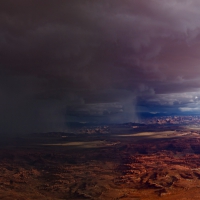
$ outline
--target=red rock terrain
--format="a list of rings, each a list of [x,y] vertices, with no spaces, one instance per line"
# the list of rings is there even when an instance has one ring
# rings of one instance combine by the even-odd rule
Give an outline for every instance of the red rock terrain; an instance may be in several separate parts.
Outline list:
[[[20,200],[37,199],[119,199],[126,200],[130,199],[137,200],[169,199],[178,200],[200,199],[200,138],[189,135],[183,137],[164,139],[144,139],[137,141],[131,138],[121,140],[117,137],[113,138],[104,136],[98,136],[82,139],[82,143],[86,140],[92,142],[98,139],[102,142],[98,143],[97,147],[67,146],[39,145],[31,139],[14,140],[0,149],[0,199],[16,199]],[[52,138],[51,141],[58,142],[59,138]],[[37,139],[37,143],[46,139],[44,138]],[[80,139],[80,137],[74,137],[73,141]],[[67,138],[65,142],[73,139]]]

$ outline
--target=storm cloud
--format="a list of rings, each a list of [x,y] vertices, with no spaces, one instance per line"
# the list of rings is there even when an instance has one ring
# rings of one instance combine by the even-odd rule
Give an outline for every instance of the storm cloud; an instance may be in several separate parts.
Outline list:
[[[85,0],[68,1],[58,0],[45,0],[41,1],[35,0],[7,0],[0,3],[0,69],[1,75],[0,86],[1,98],[0,102],[1,116],[0,128],[4,131],[37,131],[66,130],[68,122],[75,121],[98,122],[124,122],[138,120],[137,112],[158,112],[198,110],[199,106],[200,83],[199,79],[200,69],[199,65],[200,61],[200,3],[196,0],[151,0],[147,1],[143,0],[103,0],[99,1]]]

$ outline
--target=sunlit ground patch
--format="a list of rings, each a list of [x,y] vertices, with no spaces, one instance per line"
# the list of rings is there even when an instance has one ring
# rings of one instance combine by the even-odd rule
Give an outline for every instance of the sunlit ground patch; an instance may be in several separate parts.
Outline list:
[[[179,133],[175,131],[164,131],[160,132],[143,132],[130,134],[126,134],[114,135],[118,137],[118,136],[121,137],[132,137],[139,138],[139,137],[143,138],[147,137],[145,138],[171,138],[179,136],[179,135],[181,136],[185,133],[181,134],[177,134]]]
[[[111,146],[118,144],[119,142],[112,143],[104,141],[90,141],[88,142],[71,142],[63,143],[47,144],[43,144],[41,145],[48,146],[66,146],[73,147],[88,148],[98,148],[102,147]]]

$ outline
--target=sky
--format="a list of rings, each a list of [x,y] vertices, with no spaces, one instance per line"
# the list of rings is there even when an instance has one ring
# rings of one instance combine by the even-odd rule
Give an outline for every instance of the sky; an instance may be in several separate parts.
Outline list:
[[[88,0],[75,0],[71,1],[57,0],[8,0],[0,2],[0,114],[0,132],[65,131],[69,122],[110,123],[136,122],[140,118],[139,113],[200,113],[200,2],[196,0]]]

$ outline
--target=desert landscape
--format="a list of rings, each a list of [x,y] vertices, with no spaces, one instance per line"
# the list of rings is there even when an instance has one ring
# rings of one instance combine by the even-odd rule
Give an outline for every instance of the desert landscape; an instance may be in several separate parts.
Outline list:
[[[200,0],[68,0],[0,0],[0,200],[148,200],[200,200],[200,12]]]
[[[35,199],[86,199],[145,200],[161,199],[165,200],[174,199],[184,200],[199,199],[200,181],[200,130],[192,125],[183,126],[179,125],[174,126],[154,124],[154,131],[151,125],[145,124],[134,126],[131,124],[112,125],[109,127],[84,127],[77,129],[72,133],[57,132],[45,133],[36,133],[11,137],[5,137],[1,140],[0,159],[0,199],[16,199],[20,200]]]

